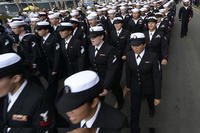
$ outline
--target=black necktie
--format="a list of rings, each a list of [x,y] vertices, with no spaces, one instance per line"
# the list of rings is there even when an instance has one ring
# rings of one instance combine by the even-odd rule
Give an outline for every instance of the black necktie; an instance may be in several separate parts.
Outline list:
[[[138,58],[136,59],[141,58],[139,54],[137,57]]]
[[[83,126],[80,128],[88,128],[86,124],[86,121]]]
[[[95,48],[95,58],[99,50],[97,49],[99,48]]]
[[[45,41],[42,37],[42,44],[46,43],[45,42]]]

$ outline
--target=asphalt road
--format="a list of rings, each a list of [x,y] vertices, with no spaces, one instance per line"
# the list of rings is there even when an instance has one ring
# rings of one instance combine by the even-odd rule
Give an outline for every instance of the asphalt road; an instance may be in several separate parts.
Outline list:
[[[180,27],[181,25],[176,16],[175,24],[171,36],[170,52],[169,63],[163,70],[163,79],[162,98],[161,105],[157,108],[157,112],[155,118],[149,118],[147,109],[147,103],[144,103],[142,107],[141,120],[141,125],[142,133],[146,133],[148,132],[147,128],[152,127],[156,128],[156,133],[200,133],[200,121],[199,117],[200,113],[200,56],[200,12],[194,9],[194,17],[189,25],[189,29],[188,36],[184,38],[180,38]],[[179,4],[177,7],[177,15],[179,10],[180,6]]]

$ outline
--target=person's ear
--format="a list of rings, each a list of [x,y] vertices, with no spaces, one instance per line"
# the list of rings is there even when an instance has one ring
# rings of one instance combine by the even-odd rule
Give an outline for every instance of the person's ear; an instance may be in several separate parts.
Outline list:
[[[104,35],[102,35],[101,37],[102,41],[104,39]]]
[[[20,75],[16,75],[12,77],[12,83],[16,83],[15,84],[20,82],[22,78],[22,76]]]
[[[146,43],[144,43],[143,45],[144,49],[146,47]]]
[[[99,99],[98,98],[94,98],[92,102],[91,107],[93,108],[97,107],[98,102],[99,104]]]

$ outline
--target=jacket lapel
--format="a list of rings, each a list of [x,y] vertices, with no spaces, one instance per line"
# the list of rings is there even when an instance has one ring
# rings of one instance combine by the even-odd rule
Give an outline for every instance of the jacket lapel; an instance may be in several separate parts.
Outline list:
[[[28,82],[24,89],[19,96],[11,108],[9,112],[7,112],[9,118],[10,116],[11,118],[12,113],[16,111],[21,109],[23,105],[24,97],[26,97],[27,91],[28,91],[28,87],[30,86],[29,82]]]
[[[145,63],[146,59],[148,56],[148,54],[146,50],[143,57],[144,58],[142,58],[140,63],[139,66],[141,66]]]
[[[97,56],[96,54],[95,59],[97,59],[100,55],[102,51],[103,51],[106,44],[104,43],[106,42],[104,42],[101,47],[97,53]]]
[[[154,40],[157,33],[157,30],[156,30],[152,37],[151,42]]]
[[[131,55],[132,56],[130,56],[132,61],[129,62],[132,64],[130,64],[133,68],[137,67],[137,62],[136,61],[135,54],[132,50]]]

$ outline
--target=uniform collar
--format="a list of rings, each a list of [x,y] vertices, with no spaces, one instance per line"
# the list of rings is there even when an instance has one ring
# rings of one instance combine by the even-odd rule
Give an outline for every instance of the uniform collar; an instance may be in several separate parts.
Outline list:
[[[99,50],[102,46],[104,42],[104,40],[100,45],[96,46],[95,45],[95,49],[98,49]]]
[[[65,40],[65,44],[68,44],[70,41],[72,37],[72,35],[70,35],[70,37],[66,39]]]
[[[24,89],[27,84],[27,80],[25,80],[19,88],[14,94],[8,93],[9,105],[7,109],[7,111],[9,111],[17,99]]]
[[[156,30],[156,28],[154,31],[150,31],[149,29],[149,35],[151,32],[153,36],[154,34]]]
[[[45,42],[50,35],[50,33],[47,34],[47,35],[43,37],[43,39]]]
[[[58,25],[56,26],[55,24],[53,27],[55,31],[57,29]]]
[[[23,38],[27,35],[32,34],[30,33],[25,33],[21,35],[19,35],[19,39],[21,42]]]
[[[184,6],[184,7],[187,11],[188,7],[188,6]]]
[[[132,20],[136,23],[138,22],[140,18],[136,19],[133,18]]]
[[[79,27],[76,27],[73,32],[73,36],[75,34],[78,28]]]
[[[86,120],[82,120],[81,122],[81,126],[82,128],[85,123],[87,127],[87,128],[91,128],[97,117],[101,107],[101,103],[99,101],[96,112],[95,113],[91,119],[87,121]]]
[[[118,35],[119,32],[119,35],[122,31],[122,27],[119,31],[116,31]]]
[[[139,55],[141,59],[142,59],[145,53],[145,49],[139,54],[137,54],[135,53],[136,60],[138,55]]]
[[[160,21],[158,24],[157,22],[157,27],[158,29],[161,23]]]

